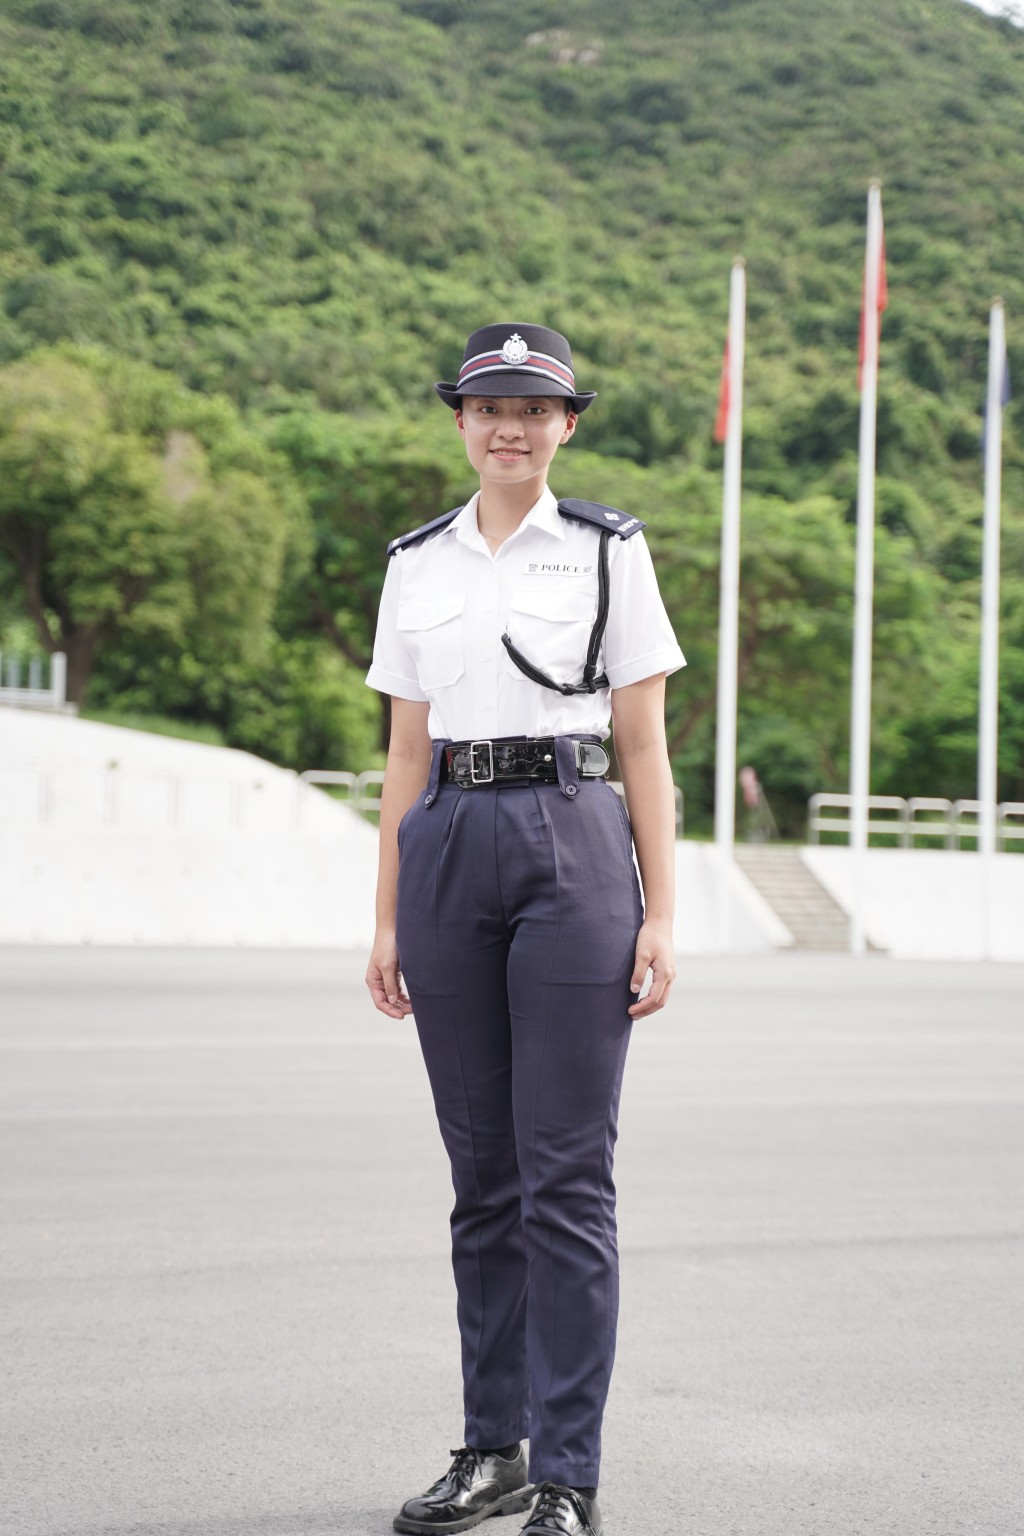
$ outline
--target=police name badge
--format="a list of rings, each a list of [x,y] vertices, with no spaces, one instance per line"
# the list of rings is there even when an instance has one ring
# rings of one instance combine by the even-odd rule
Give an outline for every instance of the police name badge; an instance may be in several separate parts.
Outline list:
[[[556,562],[538,562],[530,561],[523,568],[524,573],[532,576],[549,577],[584,577],[592,574],[594,570],[593,563],[584,565]]]

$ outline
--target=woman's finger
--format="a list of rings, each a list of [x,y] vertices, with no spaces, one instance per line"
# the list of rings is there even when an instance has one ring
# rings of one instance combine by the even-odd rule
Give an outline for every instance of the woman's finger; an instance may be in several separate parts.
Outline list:
[[[638,942],[636,950],[634,968],[630,983],[631,992],[639,994],[652,963],[651,951]]]
[[[668,1000],[675,976],[675,967],[671,964],[660,965],[656,959],[653,966],[652,984],[647,994],[627,1010],[633,1018],[641,1018],[661,1009]]]
[[[397,969],[390,967],[374,967],[367,973],[366,980],[375,1007],[390,1017],[400,1020],[412,1012],[412,1005],[400,982]]]

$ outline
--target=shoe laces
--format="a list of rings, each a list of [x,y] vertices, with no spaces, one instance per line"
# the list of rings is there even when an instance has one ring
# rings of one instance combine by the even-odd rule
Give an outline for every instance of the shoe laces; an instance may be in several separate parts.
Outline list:
[[[447,1477],[451,1479],[457,1487],[469,1490],[476,1475],[479,1463],[479,1455],[474,1449],[467,1446],[457,1448],[451,1448],[450,1453],[454,1459]]]
[[[554,1532],[565,1532],[567,1528],[563,1517],[570,1511],[574,1512],[586,1528],[590,1529],[587,1514],[578,1495],[570,1488],[546,1482],[540,1485],[536,1503],[530,1517],[529,1528],[549,1529]]]

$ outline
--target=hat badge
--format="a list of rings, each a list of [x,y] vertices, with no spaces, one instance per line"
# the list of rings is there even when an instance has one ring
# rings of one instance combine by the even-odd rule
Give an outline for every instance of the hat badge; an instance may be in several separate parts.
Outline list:
[[[501,350],[500,355],[503,362],[513,366],[521,365],[528,360],[530,354],[528,345],[520,335],[516,332],[507,340]]]

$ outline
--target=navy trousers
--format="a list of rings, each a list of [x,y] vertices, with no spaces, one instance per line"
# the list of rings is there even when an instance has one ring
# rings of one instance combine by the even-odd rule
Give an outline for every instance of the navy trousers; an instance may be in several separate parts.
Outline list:
[[[560,783],[462,788],[438,782],[439,743],[430,782],[399,827],[398,947],[453,1179],[452,1245],[462,1349],[467,1444],[493,1448],[529,1436],[531,1480],[583,1486],[598,1484],[601,1423],[613,1361],[618,1303],[618,1265],[612,1165],[620,1088],[631,1023],[629,985],[642,909],[626,809],[605,782],[577,779],[571,756],[559,742]]]

